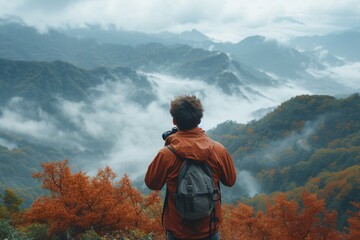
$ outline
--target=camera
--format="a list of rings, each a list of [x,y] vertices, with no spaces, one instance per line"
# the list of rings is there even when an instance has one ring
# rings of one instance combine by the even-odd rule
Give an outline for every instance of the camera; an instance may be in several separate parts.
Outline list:
[[[177,127],[173,127],[172,129],[167,131],[162,134],[163,141],[164,140],[169,136],[172,134],[176,133],[177,131],[178,133],[178,128]]]

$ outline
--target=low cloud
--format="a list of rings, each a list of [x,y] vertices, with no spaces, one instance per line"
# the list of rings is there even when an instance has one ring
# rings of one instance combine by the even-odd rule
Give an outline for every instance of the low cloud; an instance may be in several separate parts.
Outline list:
[[[312,147],[309,143],[309,140],[316,131],[321,124],[325,121],[328,116],[323,114],[314,120],[305,122],[304,127],[298,132],[294,131],[290,133],[286,137],[271,141],[266,147],[248,155],[242,157],[240,161],[240,166],[242,170],[255,170],[251,168],[258,169],[259,166],[264,169],[272,168],[281,166],[283,162],[279,160],[287,161],[285,165],[289,164],[289,161],[292,161],[295,165],[294,159],[287,159],[286,156],[291,152],[299,151],[308,152],[312,151]]]
[[[109,166],[120,176],[126,173],[133,179],[142,180],[147,167],[164,143],[161,137],[163,132],[172,128],[172,119],[169,113],[169,102],[175,96],[185,94],[195,94],[200,98],[204,106],[205,112],[201,127],[208,130],[225,121],[230,120],[243,123],[253,120],[252,113],[258,109],[275,106],[295,95],[308,92],[302,89],[298,89],[294,86],[284,86],[279,89],[273,88],[255,89],[263,95],[251,95],[246,99],[239,95],[227,95],[214,85],[209,85],[203,81],[178,78],[167,75],[153,73],[147,75],[157,98],[146,106],[141,105],[129,99],[132,95],[131,86],[124,84],[124,81],[106,82],[96,87],[93,96],[86,101],[75,102],[64,99],[58,99],[56,115],[50,115],[37,106],[29,104],[25,99],[15,98],[6,106],[1,109],[0,124],[2,130],[11,131],[31,141],[46,145],[50,145],[58,148],[62,147],[93,152],[102,152],[100,159],[93,160],[94,156],[81,155],[79,160],[80,168],[94,175],[100,167]],[[255,192],[249,190],[251,195]]]
[[[17,148],[17,144],[12,142],[5,139],[0,138],[0,145],[5,147],[9,149],[9,150],[13,150],[13,149]]]
[[[20,136],[30,141],[41,144],[48,145],[54,145],[60,147],[71,147],[82,142],[80,137],[78,135],[60,128],[61,123],[59,123],[57,119],[50,115],[34,104],[32,104],[21,98],[15,97],[10,100],[8,105],[0,109],[1,113],[0,118],[0,130],[3,130],[15,133]]]
[[[244,188],[248,196],[248,197],[252,197],[260,193],[261,193],[261,187],[257,180],[251,173],[251,172],[244,170],[243,170],[238,171],[236,186],[237,185],[240,189],[243,188]],[[243,193],[240,195],[244,195]]]
[[[360,88],[360,62],[357,62],[353,63],[348,63],[344,65],[335,67],[329,67],[323,70],[313,69],[309,69],[308,72],[313,76],[319,79],[323,78],[330,79],[350,88],[354,90],[359,90]]]

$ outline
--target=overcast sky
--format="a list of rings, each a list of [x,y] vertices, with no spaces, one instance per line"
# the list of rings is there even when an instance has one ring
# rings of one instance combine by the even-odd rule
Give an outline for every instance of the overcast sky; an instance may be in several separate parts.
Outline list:
[[[26,23],[44,31],[47,27],[82,26],[86,24],[99,24],[103,26],[114,24],[117,28],[149,32],[169,31],[176,32],[190,30],[194,28],[206,34],[213,39],[236,42],[247,36],[256,34],[283,39],[296,35],[313,34],[321,34],[346,28],[360,26],[360,4],[358,0],[232,0],[119,0],[0,0],[0,18],[14,16],[19,17]]]

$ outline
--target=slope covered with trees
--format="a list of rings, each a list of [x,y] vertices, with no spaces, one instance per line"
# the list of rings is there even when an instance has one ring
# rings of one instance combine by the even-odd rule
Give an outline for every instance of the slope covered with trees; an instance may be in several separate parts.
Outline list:
[[[234,158],[236,166],[239,171],[245,171],[254,177],[256,183],[260,185],[259,196],[246,196],[247,190],[243,187],[248,180],[240,176],[238,184],[238,190],[244,197],[254,197],[246,202],[258,207],[264,207],[266,199],[265,194],[272,194],[276,192],[286,192],[287,196],[298,199],[302,191],[306,190],[317,194],[326,200],[327,206],[338,211],[341,223],[345,225],[346,211],[353,209],[351,202],[359,199],[360,177],[359,173],[360,161],[360,96],[357,94],[340,100],[329,96],[310,96],[306,95],[293,98],[281,105],[262,119],[245,124],[238,124],[234,122],[225,122],[210,132],[212,136],[223,143],[227,147]]]

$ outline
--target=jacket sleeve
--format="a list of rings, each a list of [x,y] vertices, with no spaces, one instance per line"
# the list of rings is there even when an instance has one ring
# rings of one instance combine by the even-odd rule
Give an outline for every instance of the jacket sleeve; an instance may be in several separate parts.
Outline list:
[[[160,150],[153,160],[149,166],[145,176],[145,182],[148,188],[152,189],[153,190],[161,190],[164,185],[166,181],[168,166],[167,160],[163,151],[161,150]]]
[[[230,187],[234,185],[236,181],[236,168],[235,168],[233,160],[227,150],[219,143],[218,144],[218,156],[220,159],[220,171],[221,169],[220,180],[223,185]]]

